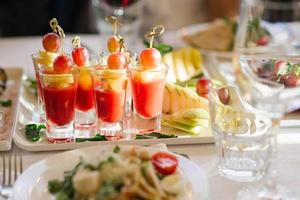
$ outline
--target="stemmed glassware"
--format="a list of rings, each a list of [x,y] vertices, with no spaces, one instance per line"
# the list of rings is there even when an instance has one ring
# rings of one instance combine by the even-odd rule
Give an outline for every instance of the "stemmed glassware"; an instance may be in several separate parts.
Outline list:
[[[92,0],[93,7],[98,18],[97,24],[99,28],[99,32],[106,37],[111,34],[112,30],[110,23],[105,20],[106,16],[110,16],[112,15],[118,17],[122,26],[120,26],[120,34],[126,38],[126,42],[129,49],[134,49],[140,45],[141,45],[136,38],[139,38],[139,31],[141,27],[142,23],[143,8],[145,1],[143,0]]]
[[[241,2],[239,26],[235,41],[234,68],[236,78],[235,82],[239,87],[241,93],[247,102],[255,108],[264,112],[272,119],[273,133],[273,148],[271,161],[275,159],[277,146],[276,139],[281,119],[286,112],[295,110],[299,108],[300,87],[296,87],[300,84],[300,75],[297,70],[300,69],[300,61],[299,57],[300,53],[300,36],[297,30],[300,30],[300,1],[294,1],[282,2],[267,0],[262,1],[256,0],[245,0]],[[239,192],[238,199],[288,199],[290,198],[287,190],[275,181],[274,177],[273,164],[264,183],[246,189]]]

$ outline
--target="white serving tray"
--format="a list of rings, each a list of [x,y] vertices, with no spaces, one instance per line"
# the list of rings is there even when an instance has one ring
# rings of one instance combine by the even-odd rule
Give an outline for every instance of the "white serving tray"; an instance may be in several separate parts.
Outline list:
[[[0,111],[5,113],[6,118],[5,122],[3,126],[0,126],[0,151],[7,151],[11,149],[11,147],[14,130],[16,119],[17,112],[18,108],[20,91],[21,87],[21,83],[23,71],[21,68],[15,68],[9,67],[11,68],[6,68],[4,69],[8,77],[8,80],[6,85],[7,87],[3,94],[0,97],[0,99],[6,100],[7,99],[11,99],[12,101],[12,106],[8,107],[1,107],[0,105]]]
[[[162,133],[167,134],[173,134],[178,135],[178,138],[152,139],[139,139],[137,140],[133,139],[108,141],[78,142],[55,144],[48,143],[45,139],[34,143],[28,140],[25,135],[24,130],[25,125],[34,122],[36,118],[37,108],[37,100],[36,96],[27,91],[23,85],[20,97],[20,103],[18,113],[18,117],[13,138],[15,144],[19,147],[25,150],[30,151],[44,151],[63,150],[74,149],[93,145],[102,144],[120,144],[143,145],[151,145],[159,143],[164,143],[168,145],[198,144],[205,143],[214,143],[210,128],[203,129],[203,131],[198,135],[194,136],[190,134],[173,129],[172,128],[162,127]]]

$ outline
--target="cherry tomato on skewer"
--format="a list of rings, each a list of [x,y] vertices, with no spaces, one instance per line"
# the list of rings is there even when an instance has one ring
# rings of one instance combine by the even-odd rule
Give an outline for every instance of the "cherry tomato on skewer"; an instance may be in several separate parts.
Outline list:
[[[53,66],[55,72],[58,73],[65,73],[69,72],[72,68],[72,61],[70,57],[66,55],[62,54],[63,55],[59,55],[54,61]]]
[[[49,52],[57,52],[59,49],[61,45],[61,39],[59,35],[55,33],[48,33],[45,35],[44,36],[42,40],[42,43],[45,50]]]

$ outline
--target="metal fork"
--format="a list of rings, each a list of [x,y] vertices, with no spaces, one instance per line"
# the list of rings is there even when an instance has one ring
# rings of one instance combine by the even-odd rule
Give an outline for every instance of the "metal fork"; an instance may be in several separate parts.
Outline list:
[[[0,195],[6,199],[10,199],[12,198],[12,194],[13,186],[17,178],[23,171],[23,165],[22,156],[20,153],[19,155],[15,154],[12,156],[10,153],[8,156],[2,155],[2,175],[1,177],[2,179],[0,187]]]

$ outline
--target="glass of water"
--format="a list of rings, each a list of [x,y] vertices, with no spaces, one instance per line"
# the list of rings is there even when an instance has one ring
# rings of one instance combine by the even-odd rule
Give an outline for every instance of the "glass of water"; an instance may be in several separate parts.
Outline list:
[[[243,99],[239,94],[238,89],[233,86],[228,85],[212,90],[209,97],[210,105],[211,125],[218,153],[219,161],[219,171],[220,175],[233,180],[247,182],[258,180],[263,176],[267,168],[271,150],[272,120],[263,113],[254,109],[249,105],[245,103]]]

